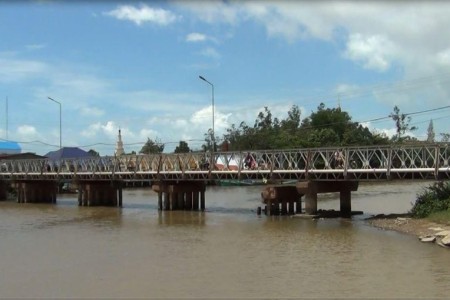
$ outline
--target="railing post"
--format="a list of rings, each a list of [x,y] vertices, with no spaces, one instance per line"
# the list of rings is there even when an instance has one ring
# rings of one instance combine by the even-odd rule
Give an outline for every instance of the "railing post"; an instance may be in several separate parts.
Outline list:
[[[347,174],[349,162],[349,151],[347,147],[344,152],[344,159],[345,157],[344,164],[344,171],[343,175],[345,179],[347,178]]]
[[[388,180],[389,178],[390,180],[391,173],[390,175],[392,163],[392,147],[389,147],[388,152],[387,170],[387,171],[386,175]]]
[[[439,178],[439,164],[440,158],[439,160],[440,152],[440,147],[437,143],[435,146],[435,147],[434,168],[435,166],[434,175],[435,179],[438,180]]]

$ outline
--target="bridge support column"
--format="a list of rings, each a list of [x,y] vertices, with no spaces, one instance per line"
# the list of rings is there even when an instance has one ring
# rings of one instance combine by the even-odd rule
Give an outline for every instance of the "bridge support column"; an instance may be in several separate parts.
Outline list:
[[[200,199],[200,209],[205,210],[205,184],[200,182],[192,181],[182,181],[180,182],[157,182],[152,185],[153,190],[158,193],[158,209],[163,210],[199,210],[199,197]]]
[[[15,183],[17,191],[17,203],[56,203],[57,185],[58,184],[54,181],[45,180],[25,181],[20,180]]]
[[[340,192],[340,215],[343,217],[350,217],[352,213],[351,208],[351,191],[356,191],[358,187],[358,181],[352,181],[344,180],[342,181],[313,181],[297,182],[297,191],[302,194],[305,194],[305,210],[306,214],[311,214],[313,215],[317,213],[317,193],[325,193]]]
[[[341,216],[346,217],[351,217],[351,191],[346,189],[347,190],[341,190],[340,193],[340,208]]]
[[[296,186],[285,186],[281,185],[279,186],[270,186],[265,188],[261,194],[263,204],[266,204],[265,213],[268,215],[279,215],[281,211],[281,215],[291,214],[295,214],[295,206],[297,206],[297,212],[301,211],[301,204],[300,200],[301,196],[297,191]]]
[[[0,180],[0,201],[2,201],[7,200],[8,192],[8,187],[7,183],[3,180]]]
[[[105,180],[103,181],[86,181],[78,182],[78,204],[81,206],[122,206],[122,185],[121,181],[113,181]]]

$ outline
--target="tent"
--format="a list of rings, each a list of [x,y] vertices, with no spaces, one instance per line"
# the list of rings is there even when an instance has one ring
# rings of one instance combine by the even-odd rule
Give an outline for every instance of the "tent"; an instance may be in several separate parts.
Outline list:
[[[18,143],[17,142],[7,141],[0,141],[0,154],[17,154],[21,153],[21,149]]]
[[[71,158],[78,158],[89,157],[93,156],[90,153],[83,150],[77,147],[64,147],[60,149],[55,151],[48,152],[45,156],[46,157],[51,160],[57,160]]]

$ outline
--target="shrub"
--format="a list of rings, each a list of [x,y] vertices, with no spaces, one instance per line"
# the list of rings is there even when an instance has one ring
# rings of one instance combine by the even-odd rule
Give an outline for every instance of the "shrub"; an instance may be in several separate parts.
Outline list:
[[[426,188],[420,193],[417,196],[416,202],[410,212],[413,216],[419,218],[423,218],[428,216],[433,213],[443,211],[450,209],[450,182],[437,182]]]

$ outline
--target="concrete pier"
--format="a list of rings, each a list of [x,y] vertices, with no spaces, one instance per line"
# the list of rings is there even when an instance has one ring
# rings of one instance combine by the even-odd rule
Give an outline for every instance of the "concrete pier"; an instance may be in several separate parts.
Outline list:
[[[122,207],[122,182],[120,181],[103,180],[103,181],[96,180],[96,181],[77,181],[78,189],[78,202],[79,206],[115,206]]]
[[[205,192],[206,188],[204,182],[190,181],[181,181],[177,182],[157,182],[153,183],[152,188],[154,191],[158,193],[158,210],[200,210],[205,211]]]
[[[313,215],[317,213],[317,193],[325,193],[340,192],[340,213],[342,217],[350,217],[352,212],[351,209],[351,192],[358,190],[358,181],[351,181],[343,180],[341,181],[310,181],[298,182],[296,186],[298,193],[305,195],[305,213],[308,214]]]
[[[21,180],[15,182],[15,186],[17,191],[17,203],[56,203],[57,185],[57,181],[47,180]]]
[[[263,204],[265,204],[265,211],[266,215],[288,215],[286,214],[292,215],[296,213],[301,213],[301,198],[303,195],[298,193],[296,186],[276,185],[278,186],[270,186],[265,188],[261,194]]]
[[[0,180],[0,201],[2,201],[7,200],[8,192],[8,185],[4,180]]]

